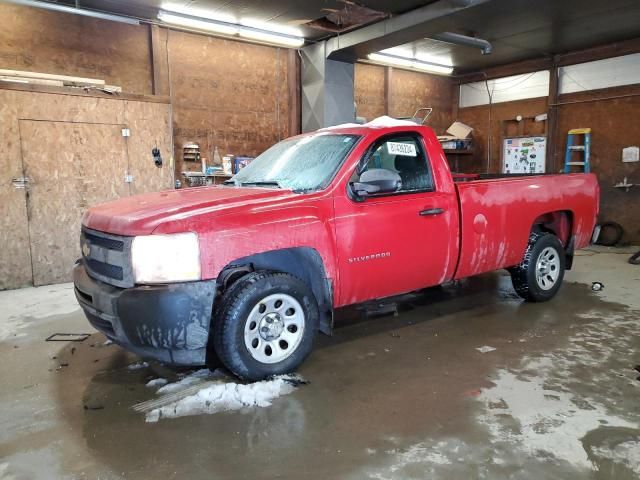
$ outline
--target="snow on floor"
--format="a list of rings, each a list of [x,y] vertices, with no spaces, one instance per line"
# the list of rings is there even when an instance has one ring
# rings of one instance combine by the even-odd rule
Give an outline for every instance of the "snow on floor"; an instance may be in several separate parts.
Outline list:
[[[298,375],[287,375],[277,376],[272,379],[248,384],[236,383],[219,371],[213,372],[203,369],[186,376],[177,382],[167,384],[159,388],[156,393],[161,396],[154,401],[145,403],[153,408],[138,407],[138,411],[145,411],[146,422],[155,422],[162,419],[204,414],[212,414],[224,411],[238,410],[257,407],[269,407],[276,398],[293,392],[302,380]]]
[[[0,291],[0,331],[0,342],[8,338],[23,335],[19,331],[33,319],[41,319],[56,315],[64,315],[75,312],[80,308],[75,297],[72,283],[37,287],[32,287],[14,290]]]

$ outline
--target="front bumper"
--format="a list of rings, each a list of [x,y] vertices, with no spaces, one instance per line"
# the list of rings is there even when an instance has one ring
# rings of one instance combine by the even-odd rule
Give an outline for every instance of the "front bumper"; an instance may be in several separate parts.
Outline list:
[[[147,286],[138,286],[131,288],[119,288],[94,279],[88,275],[83,264],[79,263],[74,267],[73,274],[76,297],[90,323],[114,342],[144,358],[155,359],[167,364],[180,365],[202,365],[206,363],[210,324],[216,289],[216,280]]]

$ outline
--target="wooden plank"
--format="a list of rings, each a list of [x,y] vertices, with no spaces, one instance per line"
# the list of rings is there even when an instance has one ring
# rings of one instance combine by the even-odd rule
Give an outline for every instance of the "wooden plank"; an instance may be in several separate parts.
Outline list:
[[[0,245],[0,290],[5,289],[23,287],[31,284],[32,280],[31,259],[30,255],[25,190],[13,188],[12,179],[23,176],[20,146],[19,126],[17,116],[17,108],[18,102],[15,92],[0,89]]]
[[[151,53],[151,58],[153,78],[153,95],[169,95],[169,81],[167,47],[167,38],[169,34],[169,29],[161,28],[157,25],[150,25]]]
[[[53,80],[38,78],[24,78],[12,76],[0,76],[0,81],[5,82],[12,82],[17,83],[39,85],[56,86],[60,87],[65,86],[63,82],[59,80]]]
[[[20,71],[14,70],[0,69],[0,76],[7,76],[20,78],[49,80],[63,82],[63,84],[80,86],[85,85],[92,85],[105,86],[105,80],[60,75],[35,72]]]
[[[124,181],[126,170],[126,144],[119,125],[111,125],[21,120],[20,125],[22,155],[25,173],[32,179],[29,189],[28,211],[34,286],[70,281],[74,261],[81,256],[78,238],[83,213],[92,205],[127,195],[129,189]]]
[[[6,82],[0,82],[0,90],[10,90],[43,93],[48,93],[60,95],[80,97],[88,97],[104,99],[111,99],[139,101],[153,103],[159,103],[170,104],[170,99],[166,96],[145,95],[126,93],[120,93],[110,94],[101,90],[41,85]]]

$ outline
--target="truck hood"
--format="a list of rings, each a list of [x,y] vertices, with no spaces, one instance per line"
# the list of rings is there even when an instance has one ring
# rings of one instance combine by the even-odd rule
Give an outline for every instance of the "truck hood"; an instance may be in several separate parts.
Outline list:
[[[88,228],[118,235],[134,236],[151,234],[161,224],[168,221],[184,219],[197,214],[214,214],[228,213],[232,210],[239,207],[271,200],[282,199],[297,195],[288,190],[257,188],[246,188],[211,186],[213,187],[191,188],[150,193],[127,197],[98,205],[89,209],[83,216],[82,224]]]

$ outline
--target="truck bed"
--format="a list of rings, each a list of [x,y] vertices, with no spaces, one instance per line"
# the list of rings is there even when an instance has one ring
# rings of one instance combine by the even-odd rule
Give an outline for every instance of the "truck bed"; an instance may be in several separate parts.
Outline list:
[[[522,260],[532,225],[549,221],[561,216],[565,218],[568,226],[560,227],[560,239],[567,246],[573,236],[576,249],[589,244],[595,223],[593,212],[598,210],[598,184],[594,174],[539,174],[534,175],[476,175],[455,182],[460,204],[460,254],[455,275],[456,279],[516,265]],[[555,212],[566,212],[561,215],[549,215]]]

